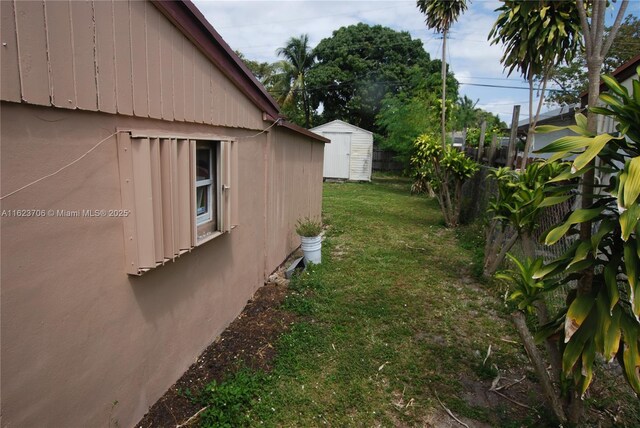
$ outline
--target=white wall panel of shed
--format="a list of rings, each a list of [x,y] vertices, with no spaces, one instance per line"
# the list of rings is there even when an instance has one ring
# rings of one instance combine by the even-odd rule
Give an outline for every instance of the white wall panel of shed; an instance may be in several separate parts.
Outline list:
[[[368,131],[338,120],[317,127],[312,129],[313,132],[328,138],[327,134],[336,133],[351,133],[351,147],[349,152],[350,162],[348,179],[356,181],[371,181],[373,149],[373,135]],[[331,144],[325,145],[325,162],[332,162],[331,151]]]
[[[0,49],[2,72],[0,100],[38,105],[112,113],[142,117],[252,129],[263,129],[262,112],[189,40],[152,4],[146,1],[117,1],[113,3],[101,1],[53,2],[7,0],[1,2],[2,40],[7,45]]]
[[[372,168],[373,144],[372,135],[361,132],[353,132],[351,141],[350,164],[350,180],[365,181],[370,181]]]

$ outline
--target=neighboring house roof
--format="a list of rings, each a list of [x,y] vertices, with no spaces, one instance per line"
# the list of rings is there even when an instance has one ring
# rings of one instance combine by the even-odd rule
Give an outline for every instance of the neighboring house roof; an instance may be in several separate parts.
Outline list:
[[[328,140],[292,123],[286,122],[280,112],[280,107],[244,63],[218,33],[194,4],[189,0],[178,1],[162,0],[151,0],[154,5],[192,42],[214,63],[218,66],[224,75],[228,78],[257,106],[267,115],[266,120],[280,120],[278,124],[294,131],[322,142],[328,142]]]
[[[543,113],[542,112],[536,125],[551,124],[559,126],[574,124],[575,113],[576,109],[579,109],[579,104],[573,104],[571,105],[564,105],[558,108]],[[529,127],[529,118],[518,121],[518,131],[527,131]]]
[[[312,131],[319,130],[331,124],[337,123],[345,125],[354,129],[357,130],[373,135],[373,133],[372,132],[354,125],[348,123],[338,119],[337,119],[330,122],[311,128]]]
[[[617,82],[622,82],[631,77],[635,75],[637,66],[640,66],[640,53],[623,64],[610,74],[619,81]],[[588,103],[588,90],[580,95],[581,100],[581,104],[584,108]],[[600,93],[607,89],[602,81],[600,87]]]

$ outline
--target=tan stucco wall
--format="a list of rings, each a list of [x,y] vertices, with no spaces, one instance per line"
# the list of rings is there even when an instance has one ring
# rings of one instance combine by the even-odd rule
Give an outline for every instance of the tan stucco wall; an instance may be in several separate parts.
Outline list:
[[[123,222],[120,218],[2,217],[1,222],[1,402],[2,426],[38,426],[65,427],[108,426],[110,418],[123,427],[132,426],[236,316],[267,275],[299,244],[291,229],[299,215],[320,215],[323,146],[283,129],[239,140],[239,225],[231,234],[223,235],[172,262],[135,278],[124,274]],[[127,117],[96,112],[83,112],[2,102],[1,109],[1,192],[2,196],[65,165],[120,128],[153,129],[180,132],[206,132],[237,137],[253,135],[255,131]],[[47,210],[117,209],[121,207],[116,140],[113,136],[86,157],[64,171],[1,201],[0,210],[30,209]],[[306,196],[291,196],[296,191]]]

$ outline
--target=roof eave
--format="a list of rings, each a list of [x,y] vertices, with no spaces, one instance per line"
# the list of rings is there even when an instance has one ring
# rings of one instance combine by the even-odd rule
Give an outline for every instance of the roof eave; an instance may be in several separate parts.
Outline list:
[[[196,6],[189,0],[180,1],[172,0],[150,0],[154,5],[187,37],[225,74],[253,103],[266,113],[275,118],[280,116],[280,108],[276,102],[235,53],[206,19]]]
[[[278,125],[286,128],[293,131],[311,138],[325,144],[331,143],[331,140],[315,133],[307,129],[293,123],[289,122],[285,120],[280,120]]]
[[[611,74],[617,80],[621,82],[634,75],[637,66],[640,66],[640,54],[639,54],[629,60],[613,71]],[[585,107],[588,102],[588,95],[589,93],[588,90],[580,94],[581,107]],[[605,88],[604,82],[601,81],[599,91],[602,92]]]

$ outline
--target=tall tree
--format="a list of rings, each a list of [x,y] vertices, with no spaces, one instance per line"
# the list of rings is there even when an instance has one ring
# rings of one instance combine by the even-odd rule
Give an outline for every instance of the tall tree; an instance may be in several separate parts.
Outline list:
[[[442,67],[441,71],[442,81],[442,100],[441,123],[442,142],[443,148],[446,144],[446,79],[443,77],[447,75],[446,58],[446,43],[447,37],[450,27],[467,8],[466,0],[449,0],[445,1],[439,0],[417,0],[417,5],[420,10],[425,16],[425,22],[428,28],[433,29],[443,34],[442,57]]]
[[[293,37],[289,39],[284,47],[278,48],[276,52],[278,56],[282,57],[285,61],[280,64],[281,70],[281,77],[288,92],[283,92],[277,100],[284,106],[296,102],[299,96],[301,98],[304,115],[304,124],[306,128],[310,127],[311,110],[309,100],[309,96],[306,85],[306,78],[309,71],[314,63],[314,56],[309,45],[309,38],[307,34],[303,34],[299,37]]]
[[[454,107],[454,117],[455,129],[463,131],[465,136],[468,128],[476,124],[477,120],[477,114],[478,110],[476,106],[479,100],[474,101],[466,95],[462,97],[459,97],[455,106]]]
[[[412,95],[415,90],[421,88],[428,88],[433,91],[432,85],[439,84],[439,79],[425,80],[423,76],[436,76],[440,67],[439,61],[431,61],[420,40],[413,40],[408,32],[400,32],[379,25],[371,26],[363,23],[344,27],[333,32],[332,36],[322,40],[314,50],[317,60],[316,64],[309,73],[307,81],[313,108],[323,105],[322,121],[340,119],[376,133],[381,132],[381,128],[376,122],[376,118],[383,104],[382,100],[386,97],[404,93]],[[457,83],[452,75],[447,76],[451,96],[457,96]]]
[[[588,80],[585,54],[583,50],[569,63],[554,70],[550,78],[561,90],[550,93],[547,97],[547,103],[566,105],[579,103],[581,94],[588,90]],[[609,51],[605,57],[603,64],[603,71],[611,72],[635,56],[640,52],[640,19],[629,13],[620,26]],[[612,27],[606,27],[605,32],[605,38],[610,34]]]
[[[580,45],[580,25],[576,18],[576,6],[574,2],[557,0],[551,1],[503,0],[503,5],[496,10],[501,12],[489,34],[492,44],[500,42],[505,46],[505,52],[501,60],[510,75],[516,69],[529,82],[529,128],[521,168],[525,168],[540,112],[548,79],[553,68],[562,63],[570,62],[578,52]],[[538,76],[542,82],[542,91],[534,117],[533,109],[534,80]]]
[[[588,105],[591,109],[596,106],[598,100],[600,87],[600,75],[605,57],[611,47],[622,22],[629,0],[622,0],[615,20],[605,40],[604,34],[605,28],[605,15],[609,0],[592,0],[588,3],[583,0],[576,0],[584,43],[589,85],[588,86]],[[589,209],[593,202],[595,176],[593,165],[593,160],[585,168],[589,168],[582,177],[582,209]],[[583,295],[591,293],[593,278],[593,269],[587,269],[583,273],[578,284],[578,294]],[[591,239],[592,224],[590,220],[580,224],[580,241],[587,241]],[[597,134],[597,118],[595,112],[589,111],[587,117],[587,131],[593,135]]]
[[[620,25],[617,31],[610,48],[604,57],[603,68],[605,72],[609,73],[640,53],[640,19],[634,15],[628,14]],[[612,26],[605,29],[605,36],[608,37],[612,30]]]
[[[410,168],[410,160],[414,152],[414,142],[422,133],[437,135],[438,131],[439,112],[438,99],[435,93],[425,90],[416,90],[410,94],[404,93],[396,95],[390,94],[382,100],[382,107],[376,119],[376,123],[384,136],[381,144],[383,148],[392,150],[396,155],[395,159],[403,164],[406,169]]]

